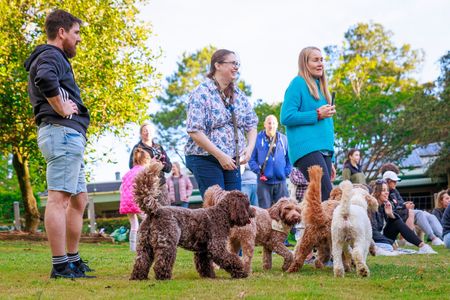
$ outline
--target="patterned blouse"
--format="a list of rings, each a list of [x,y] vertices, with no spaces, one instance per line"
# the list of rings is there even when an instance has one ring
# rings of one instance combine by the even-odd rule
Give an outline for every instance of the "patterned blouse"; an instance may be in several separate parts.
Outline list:
[[[201,83],[189,96],[189,101],[187,111],[187,133],[192,132],[203,131],[210,141],[222,151],[231,157],[235,157],[235,147],[233,123],[230,110],[225,107],[214,81],[208,78],[205,82]],[[246,146],[245,133],[257,127],[258,119],[245,94],[236,87],[235,90],[235,101],[234,106],[236,114],[239,140],[239,150],[242,151]],[[199,155],[204,156],[211,155],[206,151],[200,147],[189,137],[185,149],[185,155]]]

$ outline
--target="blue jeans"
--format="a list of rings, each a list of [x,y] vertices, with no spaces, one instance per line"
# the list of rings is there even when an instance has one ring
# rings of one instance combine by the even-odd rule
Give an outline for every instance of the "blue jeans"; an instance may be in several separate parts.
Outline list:
[[[76,195],[87,190],[86,185],[84,165],[84,152],[86,144],[86,139],[82,134],[71,128],[55,124],[48,124],[39,128],[37,141],[40,150],[47,164],[46,176],[47,180],[48,190],[61,191]]]
[[[186,166],[193,173],[198,185],[202,198],[207,188],[217,184],[223,189],[228,191],[235,190],[241,190],[241,179],[240,170],[238,169],[230,171],[228,170],[224,170],[217,159],[211,155],[206,156],[194,155],[186,155]]]
[[[450,249],[450,233],[446,233],[448,234],[444,235],[443,240],[446,248]]]
[[[257,190],[257,194],[259,203],[259,207],[266,209],[271,207],[273,203],[276,203],[280,198],[289,196],[286,182],[284,181],[280,183],[276,184],[267,184],[259,180],[258,179]]]
[[[242,186],[241,191],[246,194],[249,198],[250,202],[250,204],[254,206],[258,206],[257,188],[257,184],[242,184]]]
[[[419,226],[425,233],[430,239],[434,239],[435,237],[442,238],[442,234],[443,230],[442,226],[438,219],[433,215],[426,211],[425,211],[414,209],[415,217],[415,224]]]

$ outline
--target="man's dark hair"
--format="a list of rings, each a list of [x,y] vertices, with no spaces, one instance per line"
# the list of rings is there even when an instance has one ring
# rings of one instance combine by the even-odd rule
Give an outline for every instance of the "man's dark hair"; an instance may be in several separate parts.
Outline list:
[[[79,23],[81,26],[82,21],[76,17],[69,13],[63,10],[57,9],[50,13],[46,18],[45,25],[45,29],[47,37],[50,41],[55,39],[60,28],[64,28],[65,31],[69,31],[75,23]]]

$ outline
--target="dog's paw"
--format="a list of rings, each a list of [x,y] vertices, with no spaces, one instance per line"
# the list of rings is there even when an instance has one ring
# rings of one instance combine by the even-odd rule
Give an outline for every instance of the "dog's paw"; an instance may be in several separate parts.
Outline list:
[[[370,272],[367,266],[365,266],[359,269],[358,270],[358,275],[360,275],[362,277],[368,277],[370,274]]]
[[[248,272],[246,272],[242,270],[243,271],[236,271],[232,272],[232,278],[239,279],[243,278],[247,278],[249,276]]]
[[[338,267],[334,268],[334,276],[337,277],[344,277],[345,273],[344,269],[342,268],[336,268]]]

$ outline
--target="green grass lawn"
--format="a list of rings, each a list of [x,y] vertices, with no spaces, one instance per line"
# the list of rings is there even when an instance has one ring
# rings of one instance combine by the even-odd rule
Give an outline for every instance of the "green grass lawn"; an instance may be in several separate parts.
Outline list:
[[[433,247],[440,253],[436,255],[406,255],[394,257],[369,257],[368,262],[371,272],[371,278],[359,278],[353,273],[343,278],[334,278],[332,268],[316,270],[307,264],[298,274],[288,274],[281,272],[281,258],[274,254],[274,269],[266,272],[262,270],[261,249],[257,248],[253,264],[253,273],[248,279],[232,280],[228,274],[221,270],[217,271],[217,279],[203,279],[199,277],[193,265],[192,253],[179,249],[172,281],[155,281],[151,269],[149,281],[128,281],[132,267],[134,254],[129,251],[127,244],[118,245],[108,244],[82,244],[80,250],[83,259],[89,260],[89,265],[96,270],[97,279],[57,280],[49,280],[50,268],[50,253],[46,243],[17,241],[11,242],[0,241],[0,298],[59,299],[172,299],[176,298],[187,299],[316,299],[320,298],[333,299],[450,299],[450,250],[439,247]]]

